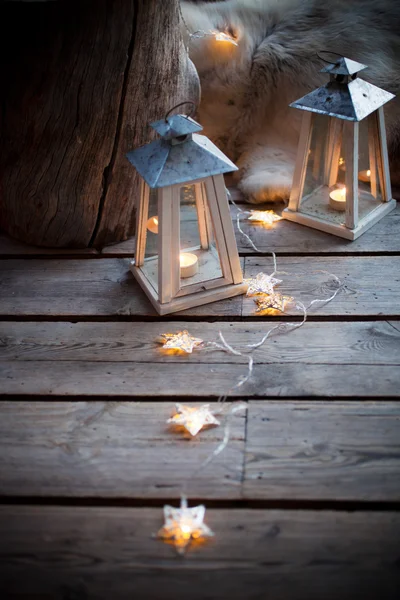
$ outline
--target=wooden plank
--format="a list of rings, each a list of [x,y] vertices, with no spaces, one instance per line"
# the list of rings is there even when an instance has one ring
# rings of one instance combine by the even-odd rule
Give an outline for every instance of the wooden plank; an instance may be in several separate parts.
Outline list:
[[[231,432],[228,447],[204,469],[192,477],[199,465],[209,456],[222,440],[230,403],[226,405],[221,419],[222,427],[205,429],[194,439],[171,429],[165,424],[174,409],[173,402],[138,403],[115,401],[69,402],[39,401],[0,402],[0,494],[4,496],[39,497],[134,498],[138,499],[179,498],[184,483],[189,496],[211,499],[228,499],[304,501],[400,501],[400,405],[395,402],[314,402],[250,401],[246,424],[246,410],[236,412],[231,419]]]
[[[400,294],[400,279],[398,275],[400,268],[400,257],[388,256],[358,257],[315,257],[311,259],[303,257],[279,257],[278,262],[278,271],[288,272],[280,277],[284,282],[275,290],[293,297],[306,305],[316,298],[322,299],[330,297],[334,290],[331,279],[328,283],[328,276],[317,272],[323,270],[337,276],[345,285],[333,301],[327,304],[320,304],[310,310],[310,314],[321,316],[359,316],[396,315],[400,314],[400,305],[398,301]],[[245,262],[245,277],[251,277],[260,272],[271,273],[273,269],[272,259],[264,257],[246,257]],[[243,316],[255,315],[255,304],[252,298],[243,298]],[[300,312],[289,308],[286,314],[298,314]]]
[[[184,485],[187,494],[209,498],[240,498],[243,473],[245,410],[238,411],[230,417],[231,435],[228,447],[205,468],[193,477],[196,470],[221,442],[224,436],[224,426],[205,429],[194,438],[165,424],[174,411],[174,403],[156,402],[151,404],[108,401],[92,402],[1,402],[0,407],[0,449],[0,495],[129,498],[179,498]],[[230,405],[226,405],[220,419],[225,424]],[[223,407],[213,406],[217,411]]]
[[[350,397],[371,398],[399,398],[399,366],[372,364],[352,365],[308,364],[306,371],[303,363],[283,363],[255,364],[251,379],[242,388],[230,390],[247,372],[247,367],[229,363],[168,362],[155,365],[150,363],[118,362],[22,361],[0,363],[0,395],[14,395],[84,397],[108,397],[112,395],[128,398],[147,397],[187,398],[189,393],[192,398],[215,399],[230,392],[230,398],[243,397],[243,393],[254,398],[346,398]]]
[[[192,548],[182,561],[172,547],[151,537],[163,525],[161,508],[112,508],[3,506],[0,511],[2,566],[0,577],[0,590],[6,598],[32,597],[41,594],[43,598],[105,598],[171,600],[185,596],[194,600],[219,597],[233,600],[275,598],[295,598],[311,600],[377,600],[397,600],[400,580],[398,561],[400,518],[396,512],[367,512],[295,511],[235,509],[208,509],[205,522],[215,531],[215,537],[207,543]]]
[[[248,353],[238,356],[219,351],[201,350],[182,355],[163,351],[158,341],[160,333],[175,332],[187,328],[192,335],[211,342],[218,339],[217,332],[221,331],[230,345],[244,352],[246,344],[256,343],[275,323],[225,323],[213,324],[180,322],[163,325],[159,323],[76,323],[7,323],[0,326],[0,394],[88,396],[120,395],[125,397],[152,396],[173,397],[186,396],[215,398],[227,393],[247,370]],[[398,397],[400,388],[399,322],[379,322],[310,323],[285,335],[273,335],[254,355],[254,373],[244,388],[233,390],[233,397],[243,393],[257,397],[341,397],[345,396],[374,397]]]
[[[152,316],[156,313],[129,271],[129,259],[111,259],[82,261],[76,260],[12,260],[0,261],[0,316],[32,316],[36,315],[51,316]],[[307,273],[305,277],[286,275],[280,289],[305,303],[315,299],[328,297],[332,292],[332,287],[324,285],[327,276],[319,274],[312,275],[313,271],[326,270],[345,280],[346,286],[330,304],[319,306],[315,313],[319,316],[364,316],[381,315],[396,316],[400,314],[400,306],[397,300],[400,293],[400,281],[398,277],[400,257],[343,257],[340,261],[333,257],[315,257],[312,261],[305,257],[290,258],[282,256],[278,261],[278,269],[294,274]],[[252,298],[238,297],[186,310],[179,315],[212,316],[255,316],[255,304]],[[245,264],[245,276],[249,277],[261,271],[272,273],[272,260],[268,257],[247,257]]]
[[[54,256],[58,257],[65,256],[72,256],[76,257],[81,256],[87,258],[99,255],[98,251],[93,248],[76,249],[72,248],[68,249],[43,248],[26,244],[10,237],[5,234],[0,232],[0,258],[24,256],[28,257],[37,256],[44,256],[49,257]]]
[[[347,254],[368,254],[389,252],[393,253],[400,252],[400,239],[397,233],[400,227],[400,206],[374,226],[372,230],[367,232],[353,242],[287,221],[276,222],[270,229],[246,220],[245,215],[241,221],[241,226],[244,232],[248,234],[261,252],[265,253],[273,250],[279,254],[330,254],[334,253]],[[11,239],[4,234],[0,234],[0,258],[16,256],[45,256],[76,255],[88,258],[92,255],[104,258],[123,257],[133,257],[135,252],[135,239],[131,238],[124,242],[112,245],[104,246],[99,253],[94,249],[75,250],[71,249],[62,250],[41,248],[26,245]],[[234,221],[236,236],[239,252],[244,255],[249,253],[254,254],[254,250],[236,229],[236,221],[237,209],[231,205],[231,214]],[[284,207],[283,202],[260,206],[261,209],[274,209],[279,215]],[[242,204],[239,207],[243,210],[251,210],[254,206]]]
[[[129,271],[130,261],[125,259],[84,260],[35,260],[12,259],[0,261],[0,315],[89,316],[156,316],[156,312]],[[189,309],[181,314],[201,316],[219,316],[238,315],[241,311],[242,297],[238,297]]]
[[[278,221],[272,226],[267,228],[262,225],[247,221],[245,214],[241,219],[241,227],[250,237],[258,249],[264,253],[273,251],[278,254],[294,254],[298,255],[329,254],[335,253],[348,255],[355,254],[367,254],[391,252],[400,252],[400,238],[398,234],[400,227],[400,208],[396,208],[393,212],[387,215],[372,228],[355,241],[350,241],[295,223],[284,220]],[[239,252],[244,255],[249,253],[254,254],[254,250],[243,236],[238,232],[235,225],[236,234]],[[284,207],[283,204],[259,206],[263,209],[274,209],[279,215]],[[235,221],[237,212],[234,206],[231,211]],[[245,210],[251,208],[241,204],[241,208]]]
[[[112,322],[108,323],[68,322],[0,322],[0,361],[40,362],[51,363],[62,361],[74,363],[83,361],[106,362],[151,363],[155,365],[160,363],[195,364],[232,363],[241,369],[240,365],[247,365],[248,359],[247,345],[257,343],[269,329],[275,327],[276,323],[266,323],[261,320],[256,322],[223,322],[217,323],[179,321],[166,323],[154,322],[140,323]],[[285,335],[275,331],[265,344],[254,352],[255,364],[285,364],[350,365],[400,365],[400,322],[369,321],[365,322],[309,322]],[[163,333],[175,333],[186,328],[192,335],[207,342],[218,341],[218,332],[222,333],[227,342],[236,349],[243,352],[243,356],[237,356],[209,348],[196,350],[191,354],[176,354],[163,350],[158,338]]]
[[[290,497],[294,500],[319,499],[382,501],[400,501],[400,404],[393,402],[347,402],[323,403],[302,401],[298,402],[250,402],[248,412],[244,496],[253,499],[280,499]]]

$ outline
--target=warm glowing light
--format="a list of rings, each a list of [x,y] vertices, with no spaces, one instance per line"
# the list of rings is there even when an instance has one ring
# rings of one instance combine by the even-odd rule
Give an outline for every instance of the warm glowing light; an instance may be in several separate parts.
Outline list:
[[[345,211],[346,205],[346,187],[341,187],[343,188],[338,188],[329,193],[329,203],[332,208],[339,211]]]
[[[232,36],[225,32],[214,32],[215,40],[221,42],[225,42],[238,46],[237,42],[236,41]]]
[[[271,225],[277,221],[281,220],[283,218],[278,215],[272,210],[261,211],[259,210],[251,210],[248,220],[258,222],[267,225]]]
[[[147,229],[153,233],[156,234],[158,234],[158,227],[159,223],[158,218],[157,216],[152,216],[154,217],[149,218],[147,222]]]
[[[180,274],[181,278],[186,278],[194,276],[198,271],[198,258],[195,254],[189,253],[180,253]]]
[[[246,295],[249,296],[253,296],[261,294],[271,294],[275,291],[273,289],[275,285],[279,285],[283,281],[261,272],[252,278],[245,279],[244,282],[248,284],[248,287]]]
[[[285,308],[287,304],[293,303],[294,299],[288,296],[284,296],[278,293],[274,293],[264,296],[255,298],[254,300],[257,304],[256,313],[262,313],[266,311],[275,311],[284,312]]]
[[[344,161],[345,162],[343,157],[340,157],[339,160],[339,166],[344,165]]]
[[[205,512],[205,506],[201,505],[189,508],[187,504],[187,500],[183,497],[181,501],[180,509],[167,505],[164,506],[164,525],[158,532],[157,536],[165,541],[173,544],[179,554],[183,554],[192,540],[199,541],[215,535],[212,531],[204,522]]]
[[[204,426],[219,425],[220,423],[215,417],[213,413],[210,410],[210,405],[206,404],[199,407],[191,407],[177,403],[176,406],[176,414],[166,421],[168,422],[166,423],[184,427],[192,436],[196,436]]]
[[[188,353],[192,353],[193,349],[199,346],[203,343],[202,339],[191,336],[187,330],[184,330],[175,334],[166,333],[161,335],[160,337],[163,344],[163,349],[170,349],[182,351]]]
[[[359,172],[358,175],[359,180],[364,182],[369,183],[371,178],[371,171],[369,168],[368,170],[364,170]]]

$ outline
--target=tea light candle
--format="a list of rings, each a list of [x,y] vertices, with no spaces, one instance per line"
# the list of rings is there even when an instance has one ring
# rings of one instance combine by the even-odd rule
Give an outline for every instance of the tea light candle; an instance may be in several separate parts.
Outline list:
[[[329,195],[329,203],[332,208],[339,211],[345,211],[346,205],[346,189],[345,187],[339,188],[332,191]]]
[[[368,183],[370,182],[371,174],[371,170],[367,169],[369,170],[364,170],[359,172],[358,175],[359,180]]]
[[[198,271],[198,258],[195,254],[189,253],[180,253],[180,274],[181,278],[188,278],[194,276]]]
[[[147,229],[151,232],[155,234],[158,234],[158,217],[156,216],[152,216],[154,217],[149,218],[147,222]]]

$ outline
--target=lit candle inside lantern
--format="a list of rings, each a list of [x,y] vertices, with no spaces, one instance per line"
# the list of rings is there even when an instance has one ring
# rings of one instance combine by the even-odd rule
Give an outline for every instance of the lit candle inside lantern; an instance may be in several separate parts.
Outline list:
[[[371,174],[371,170],[369,169],[367,170],[363,170],[358,173],[358,179],[363,182],[369,183],[370,182]],[[341,171],[346,171],[346,168],[345,163],[343,158],[341,157],[339,160],[339,167]]]
[[[194,276],[198,271],[198,258],[195,254],[189,253],[180,253],[180,274],[181,278],[188,278]]]
[[[371,174],[371,170],[367,169],[369,170],[364,170],[359,172],[358,175],[359,180],[368,183],[370,182]]]
[[[156,216],[152,216],[154,217],[149,218],[147,222],[147,229],[153,233],[156,234],[158,234],[158,217]]]
[[[345,211],[346,205],[346,189],[345,187],[339,188],[332,191],[329,195],[329,203],[332,208],[339,211]]]

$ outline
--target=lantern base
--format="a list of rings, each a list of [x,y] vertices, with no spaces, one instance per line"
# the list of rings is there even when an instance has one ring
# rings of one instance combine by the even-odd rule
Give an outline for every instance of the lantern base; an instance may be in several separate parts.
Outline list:
[[[169,303],[159,303],[158,295],[142,274],[141,269],[132,264],[130,270],[149,299],[154,308],[160,315],[164,315],[173,313],[220,300],[225,299],[246,293],[248,284],[243,283],[223,285],[219,288],[215,288],[172,299]]]
[[[396,200],[392,199],[387,202],[383,202],[378,206],[367,216],[361,219],[359,225],[353,229],[348,228],[344,225],[338,225],[324,220],[315,216],[310,216],[298,211],[292,211],[287,208],[283,210],[282,215],[283,218],[309,227],[353,241],[359,237],[390,212],[396,207]]]

